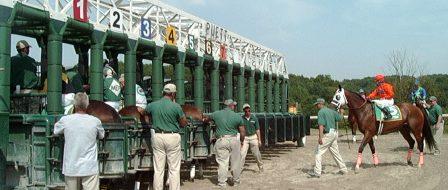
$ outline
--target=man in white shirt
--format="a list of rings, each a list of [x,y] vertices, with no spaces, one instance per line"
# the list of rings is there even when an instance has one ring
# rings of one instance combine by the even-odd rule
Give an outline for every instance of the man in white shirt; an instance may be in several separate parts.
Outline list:
[[[89,102],[88,96],[84,93],[77,93],[74,98],[75,113],[70,115],[64,116],[54,125],[54,135],[64,135],[65,141],[64,147],[63,164],[62,172],[65,176],[66,190],[80,190],[81,188],[85,190],[99,190],[99,172],[97,156],[98,156],[97,139],[101,139],[105,137],[105,132],[99,119],[86,113]]]

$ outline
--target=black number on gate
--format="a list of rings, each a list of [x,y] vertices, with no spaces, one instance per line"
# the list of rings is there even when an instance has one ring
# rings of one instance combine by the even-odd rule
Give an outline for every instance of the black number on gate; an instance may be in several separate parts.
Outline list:
[[[168,35],[168,40],[172,43],[174,43],[175,39],[174,38],[174,30],[170,30],[169,37]]]
[[[113,27],[117,28],[121,28],[121,27],[118,23],[120,20],[120,16],[119,12],[115,11],[114,13],[113,11],[113,16],[117,17],[116,18],[114,22],[113,23]]]

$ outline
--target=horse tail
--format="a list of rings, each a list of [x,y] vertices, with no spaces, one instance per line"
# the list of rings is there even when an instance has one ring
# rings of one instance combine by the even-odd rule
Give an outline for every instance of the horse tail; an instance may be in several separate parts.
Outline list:
[[[428,115],[425,109],[424,108],[420,108],[420,109],[423,113],[424,117],[424,124],[422,133],[423,135],[423,139],[425,139],[427,144],[428,144],[429,149],[431,150],[433,149],[435,145],[435,141],[432,133],[428,118]]]

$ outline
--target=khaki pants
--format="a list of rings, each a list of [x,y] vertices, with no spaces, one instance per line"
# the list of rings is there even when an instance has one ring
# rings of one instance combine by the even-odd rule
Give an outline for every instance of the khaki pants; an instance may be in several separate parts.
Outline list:
[[[337,141],[338,133],[336,132],[333,132],[325,134],[324,135],[322,139],[323,144],[321,145],[319,144],[316,149],[315,156],[315,165],[314,172],[319,175],[321,174],[322,166],[321,159],[322,161],[322,155],[329,149],[332,156],[339,167],[341,171],[347,171],[347,169],[339,152],[338,147]]]
[[[80,189],[87,190],[99,190],[99,176],[97,173],[96,175],[80,177],[65,176],[65,190],[82,190]]]
[[[243,170],[245,163],[246,156],[249,148],[249,145],[251,150],[251,151],[256,159],[256,161],[258,165],[258,167],[261,167],[263,165],[260,151],[259,150],[258,136],[255,133],[254,135],[248,136],[246,136],[242,147],[241,150],[241,167]]]
[[[434,147],[436,152],[440,152],[440,148],[439,146],[441,142],[442,135],[443,135],[444,128],[444,124],[443,122],[438,125],[437,124],[432,126],[431,125],[431,129],[435,142],[435,147]]]
[[[154,176],[153,185],[154,190],[162,190],[164,182],[164,172],[166,161],[167,159],[169,170],[169,190],[180,190],[180,178],[181,152],[181,137],[178,133],[170,134],[155,133],[152,143],[153,151]]]
[[[240,142],[237,138],[233,137],[222,137],[217,140],[215,144],[216,154],[216,160],[219,166],[218,169],[218,182],[221,184],[225,184],[227,180],[227,176],[229,164],[229,158],[231,163],[231,169],[233,176],[233,180],[238,183],[240,179],[241,169],[241,164],[240,166],[241,157],[240,150],[241,146]]]

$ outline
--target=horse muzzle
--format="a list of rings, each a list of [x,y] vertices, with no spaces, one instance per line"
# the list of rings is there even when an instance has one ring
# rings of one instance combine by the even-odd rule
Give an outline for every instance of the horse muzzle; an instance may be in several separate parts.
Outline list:
[[[338,108],[340,107],[341,103],[335,100],[332,100],[331,103],[332,104]]]

